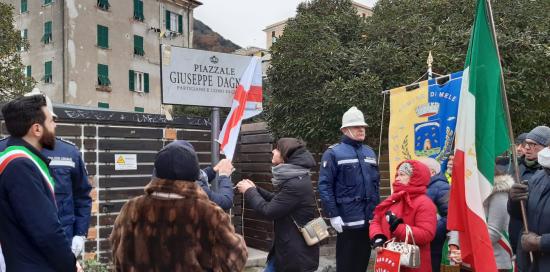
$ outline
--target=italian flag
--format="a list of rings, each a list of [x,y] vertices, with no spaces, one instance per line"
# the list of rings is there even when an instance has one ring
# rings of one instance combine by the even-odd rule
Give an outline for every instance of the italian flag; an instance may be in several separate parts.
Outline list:
[[[510,146],[506,115],[503,107],[501,73],[501,68],[496,43],[493,37],[493,29],[486,0],[478,0],[463,76],[457,121],[454,165],[452,175],[451,197],[449,202],[448,223],[448,229],[459,231],[460,247],[463,261],[476,271],[497,271],[494,255],[482,202],[490,195],[493,186],[495,161],[496,157],[506,151]]]

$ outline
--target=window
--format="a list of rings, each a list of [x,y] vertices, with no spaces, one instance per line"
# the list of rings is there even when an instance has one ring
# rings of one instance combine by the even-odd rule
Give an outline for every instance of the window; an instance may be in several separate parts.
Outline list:
[[[107,0],[97,0],[97,7],[104,10],[108,10],[110,7],[109,1]]]
[[[42,42],[45,44],[49,44],[52,40],[52,22],[50,21],[44,23],[44,33],[42,38]]]
[[[103,26],[101,25],[97,25],[97,46],[101,48],[109,48],[108,41],[108,27]]]
[[[271,34],[272,38],[272,44],[276,42],[277,38],[276,36],[276,32],[274,31],[272,31],[272,36]]]
[[[27,46],[28,38],[28,29],[24,29],[22,30],[21,31],[21,36],[23,44],[20,49],[22,50],[20,51],[25,51]]]
[[[26,0],[21,0],[20,5],[20,12],[23,13],[28,12],[28,1]]]
[[[98,85],[103,86],[109,86],[111,83],[109,79],[108,66],[103,64],[98,64],[97,68],[98,78]]]
[[[25,65],[24,72],[25,77],[29,78],[32,77],[32,70],[30,65],[26,66]]]
[[[134,0],[134,19],[140,21],[144,21],[143,6],[143,1],[141,0]]]
[[[98,102],[98,107],[100,108],[104,108],[108,109],[109,108],[109,104],[107,103],[102,102]]]
[[[149,75],[148,73],[144,73],[132,70],[129,70],[129,87],[130,91],[148,93],[149,91]]]
[[[134,35],[134,54],[137,55],[142,56],[144,55],[143,42],[143,37],[136,35]]]
[[[144,108],[142,107],[136,107],[135,106],[134,111],[137,112],[143,113],[144,112]]]
[[[44,83],[52,83],[52,61],[46,61],[44,67],[44,75],[43,79]]]
[[[167,10],[166,9],[165,14],[166,29],[175,32],[183,33],[183,19],[182,15],[177,14]]]
[[[52,3],[52,0],[44,0],[44,5],[48,5]]]

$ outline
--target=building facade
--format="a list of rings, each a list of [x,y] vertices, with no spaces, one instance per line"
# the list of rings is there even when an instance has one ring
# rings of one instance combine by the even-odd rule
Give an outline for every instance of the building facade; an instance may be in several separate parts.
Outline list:
[[[266,47],[268,51],[272,44],[276,42],[278,38],[282,35],[287,23],[288,19],[277,22],[268,26],[263,30],[266,34]],[[352,2],[353,7],[355,7],[357,11],[357,14],[363,18],[365,18],[372,15],[372,8],[362,4],[356,2]]]
[[[21,31],[21,35],[28,40],[30,46],[21,53],[22,62],[25,66],[24,72],[37,81],[37,87],[47,94],[55,103],[95,108],[106,108],[118,111],[129,111],[153,113],[163,113],[161,107],[160,64],[160,43],[191,48],[193,36],[193,10],[202,4],[194,0],[89,0],[85,1],[73,0],[0,0],[14,6],[15,26]]]

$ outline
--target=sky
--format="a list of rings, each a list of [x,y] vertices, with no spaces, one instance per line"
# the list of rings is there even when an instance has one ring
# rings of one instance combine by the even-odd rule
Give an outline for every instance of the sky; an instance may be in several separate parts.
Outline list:
[[[198,0],[204,4],[194,9],[194,17],[207,25],[214,31],[242,47],[246,47],[253,46],[262,48],[266,48],[266,34],[262,31],[267,26],[286,19],[295,16],[297,4],[304,1],[298,0]],[[357,2],[372,7],[377,0],[354,0]]]

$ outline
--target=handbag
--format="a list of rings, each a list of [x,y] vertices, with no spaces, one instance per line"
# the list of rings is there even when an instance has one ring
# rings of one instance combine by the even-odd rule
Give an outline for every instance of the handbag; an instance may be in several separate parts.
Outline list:
[[[396,242],[394,237],[385,243],[385,248],[395,251],[400,252],[401,256],[400,257],[400,262],[402,266],[410,268],[420,268],[420,248],[416,245],[412,231],[409,225],[405,225],[406,227],[406,236],[404,242]],[[409,232],[412,239],[412,244],[408,244]]]
[[[325,221],[321,215],[320,209],[317,203],[317,200],[314,191],[314,197],[317,209],[319,213],[319,217],[315,218],[307,223],[302,227],[297,223],[293,216],[291,216],[294,223],[298,229],[301,233],[307,245],[310,246],[317,244],[321,241],[325,239],[330,236],[328,231],[328,227]]]

